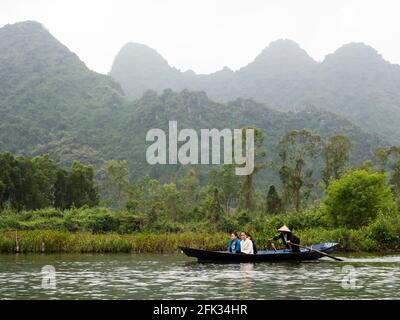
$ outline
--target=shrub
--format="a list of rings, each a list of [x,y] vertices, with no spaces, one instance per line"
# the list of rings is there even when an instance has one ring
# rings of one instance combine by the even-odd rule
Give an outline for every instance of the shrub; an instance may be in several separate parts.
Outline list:
[[[400,245],[400,218],[398,212],[392,212],[394,213],[386,214],[380,213],[376,219],[368,228],[368,236],[379,243],[385,245],[390,243],[392,244],[396,243],[396,244]]]
[[[309,228],[314,227],[318,228],[321,227],[331,227],[330,223],[329,218],[324,207],[318,207],[314,208],[308,209],[300,213],[287,214],[285,218],[285,224],[291,228],[296,230]]]
[[[145,216],[139,214],[135,214],[128,212],[114,212],[113,215],[117,226],[115,230],[119,233],[129,233],[136,232],[144,230],[145,224],[146,224],[146,220]]]
[[[214,228],[217,230],[228,233],[239,230],[240,226],[240,225],[235,216],[231,215],[228,216],[229,215],[224,214],[215,226],[214,224]]]
[[[245,212],[240,212],[238,216],[238,224],[241,226],[243,226],[247,224],[251,221],[251,217],[249,213]]]
[[[372,221],[377,216],[378,212],[391,210],[394,206],[392,194],[390,189],[386,184],[386,174],[370,173],[364,170],[357,170],[346,174],[341,179],[333,181],[326,190],[327,197],[325,201],[327,208],[327,212],[333,220],[334,225],[338,226],[342,226],[355,228],[366,225]]]
[[[152,230],[159,232],[175,233],[182,232],[184,231],[184,227],[182,224],[175,222],[167,220],[163,220],[161,221],[157,221],[152,228]]]

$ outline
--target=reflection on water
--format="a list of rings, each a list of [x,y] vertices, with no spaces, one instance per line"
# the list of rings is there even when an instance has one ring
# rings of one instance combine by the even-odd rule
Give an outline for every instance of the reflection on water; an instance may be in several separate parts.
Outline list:
[[[347,257],[344,262],[336,262],[325,258],[318,261],[306,262],[216,264],[210,263],[198,263],[180,254],[172,255],[119,255],[0,255],[0,299],[7,299],[226,299],[392,299],[400,299],[400,256],[383,256]],[[53,266],[56,273],[43,273],[43,266],[50,270]],[[56,278],[43,279],[44,275]],[[50,283],[55,285],[42,285]]]
[[[249,299],[248,292],[250,292],[253,285],[254,279],[253,280],[254,273],[252,272],[254,269],[254,263],[240,263],[240,284],[238,289],[237,287],[239,298],[240,299]]]

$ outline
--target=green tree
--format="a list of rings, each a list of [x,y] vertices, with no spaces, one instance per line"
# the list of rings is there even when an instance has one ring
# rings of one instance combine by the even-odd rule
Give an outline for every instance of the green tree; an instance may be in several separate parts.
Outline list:
[[[327,211],[336,226],[340,226],[356,228],[368,224],[377,216],[379,212],[384,212],[393,209],[393,200],[391,191],[386,182],[386,175],[378,173],[369,173],[364,170],[357,170],[346,174],[341,178],[331,182],[326,191],[327,197],[325,200]]]
[[[210,205],[210,219],[209,219],[211,223],[217,223],[219,222],[223,212],[223,210],[222,206],[220,202],[218,189],[216,188],[214,188],[213,195]]]
[[[71,195],[70,202],[71,206],[80,207],[86,205],[90,207],[97,205],[99,200],[99,196],[97,188],[94,181],[94,170],[92,166],[87,166],[75,161],[72,166],[68,181],[68,191]]]
[[[266,153],[263,147],[264,142],[264,138],[261,130],[257,128],[251,127],[247,127],[242,129],[243,144],[243,150],[246,145],[246,138],[245,129],[254,129],[254,169],[252,173],[244,176],[240,187],[239,194],[239,208],[244,209],[249,211],[253,211],[257,206],[256,199],[256,188],[254,180],[254,175],[267,166],[266,157]]]
[[[389,152],[389,148],[381,147],[378,148],[373,151],[372,163],[376,168],[378,172],[383,173],[387,170],[387,165]]]
[[[0,208],[1,208],[4,201],[3,198],[4,200],[4,195],[6,187],[4,183],[3,183],[1,179],[0,180]]]
[[[271,187],[270,185],[267,195],[265,208],[267,212],[267,213],[276,214],[281,212],[282,210],[282,201],[274,185],[272,185]]]
[[[7,201],[14,209],[19,207],[17,198],[18,190],[17,190],[19,182],[17,181],[20,176],[18,168],[18,163],[15,157],[9,151],[4,153],[0,154],[0,179],[3,185],[2,197],[2,201],[0,204],[2,207]]]
[[[4,186],[3,188],[2,205],[7,201],[14,208],[18,210],[27,209],[27,210],[34,209],[40,209],[44,204],[40,188],[40,182],[37,176],[37,170],[30,159],[27,159],[23,157],[17,157],[8,152],[6,152],[0,156],[0,178]]]
[[[282,165],[280,169],[279,173],[283,187],[283,196],[285,207],[293,205],[296,211],[300,211],[302,199],[306,200],[309,198],[313,185],[312,177],[313,173],[313,161],[320,149],[320,136],[311,134],[308,130],[295,131],[297,130],[288,133],[281,138],[278,145],[279,155],[282,161]]]
[[[190,169],[183,178],[178,181],[178,188],[182,201],[183,207],[183,211],[187,214],[193,212],[198,205],[200,199],[199,192],[199,182],[197,174],[194,169]]]
[[[84,205],[95,206],[98,202],[98,197],[97,188],[94,181],[94,174],[93,167],[81,165],[79,162],[75,162],[70,172],[64,170],[57,167],[48,154],[30,159],[19,156],[15,156],[8,152],[0,154],[0,192],[0,207],[7,201],[14,208],[18,210],[33,210],[51,206],[64,209],[73,206],[79,207]]]
[[[221,200],[221,203],[225,212],[229,212],[230,208],[235,206],[240,187],[240,181],[239,177],[235,174],[235,170],[234,165],[223,165],[219,170],[215,169],[211,170],[209,174],[209,178],[208,183],[215,188],[218,188],[219,196]]]
[[[183,202],[180,194],[175,183],[171,183],[162,185],[161,192],[161,200],[163,205],[163,209],[166,215],[166,218],[178,222],[182,222],[188,219],[188,215],[184,212],[183,207]]]
[[[40,208],[54,206],[55,202],[55,184],[57,180],[57,174],[59,169],[47,153],[46,154],[41,156],[33,158],[31,161],[35,168],[35,179],[37,184],[38,190],[39,204]]]
[[[400,209],[400,147],[393,146],[386,148],[379,148],[374,151],[373,162],[378,169],[379,172],[388,172],[389,176],[389,182],[396,200],[397,206]]]
[[[69,179],[69,174],[66,170],[60,169],[57,172],[57,176],[54,188],[55,189],[54,194],[54,205],[56,208],[63,209],[70,208],[72,204],[71,197],[71,195],[69,191],[70,186]]]
[[[128,162],[125,160],[110,160],[105,163],[105,180],[103,186],[104,191],[103,192],[106,198],[108,198],[112,208],[120,210],[125,207],[127,202],[130,188],[129,173]]]
[[[330,137],[327,141],[324,141],[323,146],[322,152],[324,163],[324,167],[322,171],[322,178],[327,188],[331,179],[338,179],[344,171],[349,160],[349,155],[351,147],[351,143],[350,139],[342,135],[335,135]]]
[[[141,212],[145,214],[148,227],[153,227],[161,218],[165,218],[166,214],[164,208],[162,193],[162,186],[159,181],[152,179],[148,176],[144,176],[139,179],[132,190],[132,196],[134,200],[129,200],[127,204],[133,204],[135,211]]]

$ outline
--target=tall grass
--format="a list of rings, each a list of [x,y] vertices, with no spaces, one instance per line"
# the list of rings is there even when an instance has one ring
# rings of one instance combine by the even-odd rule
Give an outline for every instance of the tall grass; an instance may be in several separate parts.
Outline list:
[[[226,247],[228,235],[223,233],[212,234],[180,233],[159,234],[151,233],[119,234],[112,233],[104,234],[95,234],[84,232],[72,233],[60,231],[48,230],[35,230],[31,231],[18,231],[19,243],[19,252],[24,253],[41,253],[44,245],[44,252],[49,253],[115,253],[119,252],[124,253],[168,253],[177,252],[180,246],[219,250]],[[16,253],[16,231],[0,231],[0,253]]]
[[[30,231],[19,231],[19,253],[41,253],[44,248],[44,253],[173,253],[179,251],[179,246],[183,246],[213,250],[225,250],[230,236],[225,233],[194,233],[190,232],[180,233],[155,233],[145,232],[130,234],[118,234],[114,233],[100,234],[93,234],[89,232],[82,232],[72,233],[63,231],[47,230],[34,230]],[[301,244],[308,245],[320,242],[339,242],[338,250],[343,251],[378,251],[391,252],[400,250],[400,240],[387,242],[375,240],[370,228],[366,227],[356,230],[349,230],[344,228],[332,229],[315,228],[300,230],[296,233],[301,239]],[[16,231],[0,231],[0,253],[16,253]],[[267,248],[271,234],[259,233],[255,232],[253,236],[259,250]]]
[[[229,233],[232,229],[250,231],[259,249],[267,248],[268,239],[276,235],[276,229],[283,224],[288,225],[301,240],[302,244],[309,245],[320,242],[339,242],[339,250],[348,251],[400,251],[400,215],[397,211],[390,214],[381,214],[368,225],[353,230],[345,227],[334,228],[322,208],[316,207],[302,212],[274,215],[238,213],[222,216],[218,223],[211,225],[207,219],[182,223],[161,220],[155,227],[148,226],[147,218],[137,213],[123,212],[113,212],[104,208],[87,208],[64,210],[50,209],[16,212],[7,209],[0,212],[0,252],[12,253],[17,251],[15,230],[19,229],[19,252],[63,252],[102,253],[123,252],[166,253],[178,251],[180,246],[218,250],[225,249],[229,239]]]

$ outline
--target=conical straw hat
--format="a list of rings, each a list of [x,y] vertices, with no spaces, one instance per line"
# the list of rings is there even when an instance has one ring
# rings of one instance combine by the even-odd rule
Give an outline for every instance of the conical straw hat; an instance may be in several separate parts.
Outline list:
[[[278,229],[278,231],[283,232],[291,232],[289,228],[285,225],[283,226],[282,227]]]

